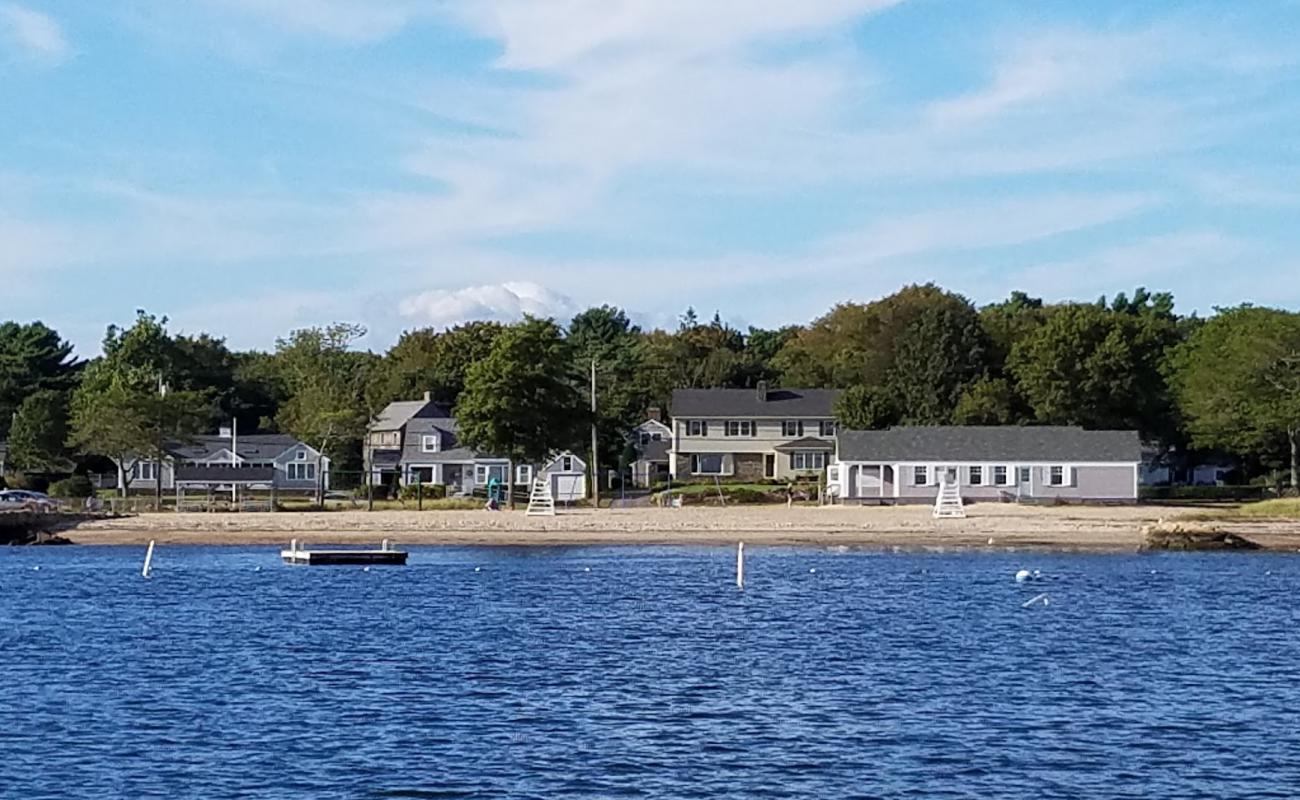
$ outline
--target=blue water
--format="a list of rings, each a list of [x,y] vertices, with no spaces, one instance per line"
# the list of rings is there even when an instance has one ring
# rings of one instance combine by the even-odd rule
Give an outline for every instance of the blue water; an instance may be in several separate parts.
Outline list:
[[[1276,555],[1077,556],[1014,553],[913,555],[751,548],[746,592],[734,589],[734,551],[708,548],[414,549],[408,568],[285,568],[273,548],[159,548],[151,581],[139,577],[143,548],[76,547],[0,550],[0,797],[288,798],[837,797],[1282,798],[1300,795],[1300,559]],[[1011,577],[1021,567],[1043,570],[1044,581],[1018,586]],[[1050,605],[1021,606],[1046,591]]]

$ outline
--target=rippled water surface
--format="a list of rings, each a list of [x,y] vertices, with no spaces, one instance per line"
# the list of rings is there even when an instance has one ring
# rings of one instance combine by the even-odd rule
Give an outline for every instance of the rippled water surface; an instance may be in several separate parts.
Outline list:
[[[910,555],[754,548],[748,552],[746,592],[734,587],[734,551],[708,548],[466,549],[414,548],[408,568],[284,567],[273,548],[159,548],[151,581],[138,575],[144,549],[80,547],[0,550],[0,797],[528,798],[609,797],[1294,797],[1300,794],[1300,559],[1274,555],[1067,556],[1013,553]],[[1042,569],[1043,581],[1017,585],[1011,577],[1018,568]],[[1022,604],[1045,591],[1050,603]]]

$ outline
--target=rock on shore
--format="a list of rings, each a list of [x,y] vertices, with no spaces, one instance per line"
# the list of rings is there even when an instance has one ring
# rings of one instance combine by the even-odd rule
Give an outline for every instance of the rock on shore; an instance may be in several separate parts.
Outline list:
[[[1260,550],[1260,545],[1250,540],[1230,532],[1223,531],[1214,526],[1191,523],[1173,523],[1160,522],[1142,528],[1143,540],[1142,550],[1206,551],[1229,550]]]

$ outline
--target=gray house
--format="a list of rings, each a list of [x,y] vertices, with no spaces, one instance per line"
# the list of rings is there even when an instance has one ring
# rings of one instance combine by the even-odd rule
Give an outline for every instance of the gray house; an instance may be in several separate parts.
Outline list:
[[[632,430],[629,435],[629,442],[636,454],[636,459],[629,465],[632,475],[632,484],[639,488],[648,488],[669,480],[671,471],[670,467],[673,432],[671,428],[663,422],[658,409],[651,409],[648,419]]]
[[[230,430],[223,428],[218,435],[198,436],[187,442],[167,446],[168,457],[160,464],[151,459],[141,459],[122,466],[117,488],[121,489],[128,473],[130,490],[154,490],[160,476],[163,489],[176,489],[178,482],[191,488],[201,487],[218,488],[235,483],[246,486],[273,488],[279,491],[311,492],[316,490],[319,479],[325,490],[329,489],[329,457],[321,455],[311,446],[285,434],[259,434],[234,436]]]
[[[494,480],[503,486],[510,483],[518,487],[530,487],[535,477],[547,476],[551,481],[553,497],[559,502],[572,502],[586,497],[586,461],[569,452],[556,453],[542,464],[514,464],[514,476],[506,476],[511,463],[506,458],[478,453],[459,443],[457,422],[448,408],[432,401],[427,392],[422,400],[391,402],[370,424],[363,450],[365,466],[376,485],[400,486],[430,484],[445,486],[450,494],[468,494]]]
[[[1090,431],[1074,427],[1001,426],[897,427],[880,431],[840,431],[836,438],[836,456],[827,473],[828,491],[845,503],[926,503],[935,501],[941,482],[958,484],[964,499],[1009,499],[1088,502],[1137,501],[1141,462],[1141,445],[1137,431]]]
[[[770,389],[763,383],[755,389],[691,389],[674,391],[672,399],[672,445],[670,467],[673,478],[710,481],[716,478],[747,480],[782,479],[821,474],[833,458],[835,429],[833,410],[839,391],[818,389]]]

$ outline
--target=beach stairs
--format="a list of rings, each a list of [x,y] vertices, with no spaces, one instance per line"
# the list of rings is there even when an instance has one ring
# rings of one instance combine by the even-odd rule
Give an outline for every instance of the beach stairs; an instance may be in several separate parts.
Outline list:
[[[527,516],[555,516],[556,512],[554,499],[551,490],[551,484],[549,478],[537,478],[533,482],[530,494],[529,503],[526,513]]]
[[[964,506],[960,492],[960,486],[956,482],[950,483],[946,481],[941,482],[933,513],[935,519],[961,519],[966,517]]]

